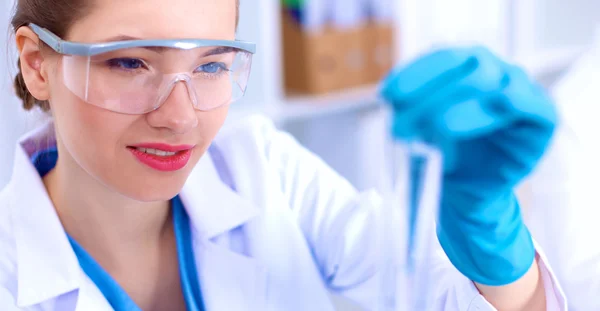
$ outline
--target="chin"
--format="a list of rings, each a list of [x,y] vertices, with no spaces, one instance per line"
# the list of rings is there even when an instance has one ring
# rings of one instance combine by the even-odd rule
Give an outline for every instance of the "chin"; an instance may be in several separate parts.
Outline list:
[[[170,172],[161,172],[157,170],[151,169],[141,164],[136,162],[122,166],[118,166],[109,173],[104,176],[108,177],[105,179],[112,189],[126,197],[139,202],[152,202],[167,201],[178,195],[184,186],[198,159],[193,158],[189,161],[187,166],[179,170]]]
[[[123,188],[119,192],[128,197],[136,201],[143,202],[151,202],[166,201],[170,200],[179,194],[183,186],[184,182],[179,183],[175,182],[167,182],[163,183],[150,186],[144,186],[140,183],[136,184],[131,182],[127,187]]]
[[[137,193],[128,197],[140,202],[150,203],[151,202],[158,202],[167,201],[172,199],[179,194],[179,191],[170,192],[160,191],[162,192],[142,193]]]

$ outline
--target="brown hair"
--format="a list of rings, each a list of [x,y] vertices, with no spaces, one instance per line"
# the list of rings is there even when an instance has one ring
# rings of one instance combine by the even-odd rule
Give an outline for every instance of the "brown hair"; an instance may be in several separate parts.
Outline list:
[[[33,23],[49,30],[61,38],[65,36],[71,26],[86,15],[91,6],[91,1],[87,0],[17,0],[16,11],[11,22],[13,29],[15,32],[21,27]],[[16,94],[23,102],[23,106],[25,110],[30,110],[36,106],[40,107],[43,111],[48,111],[50,108],[48,101],[41,101],[34,98],[27,88],[22,74],[20,60],[18,62],[18,72],[14,80],[14,85]],[[240,0],[236,0],[236,28],[239,21],[239,10]]]

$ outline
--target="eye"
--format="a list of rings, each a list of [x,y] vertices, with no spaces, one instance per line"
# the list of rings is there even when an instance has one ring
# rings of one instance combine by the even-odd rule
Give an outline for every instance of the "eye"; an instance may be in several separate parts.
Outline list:
[[[133,58],[117,58],[115,59],[111,59],[107,61],[108,65],[113,68],[129,70],[135,70],[140,69],[145,67],[145,63],[142,60]]]
[[[196,71],[199,72],[214,74],[220,73],[222,71],[229,71],[224,63],[215,62],[211,62],[211,63],[204,64],[198,67]]]

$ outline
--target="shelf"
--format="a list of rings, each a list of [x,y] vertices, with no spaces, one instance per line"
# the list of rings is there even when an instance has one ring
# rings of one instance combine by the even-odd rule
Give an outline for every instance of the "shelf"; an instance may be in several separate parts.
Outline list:
[[[268,116],[278,123],[282,123],[307,120],[322,117],[354,112],[367,109],[373,109],[377,107],[381,104],[381,99],[378,98],[378,85],[369,85],[323,95],[311,95],[291,96],[280,101],[269,104],[254,106],[238,106],[232,107],[228,121],[238,120],[252,114],[262,114]]]
[[[365,109],[375,108],[382,102],[378,97],[378,85],[369,85],[324,95],[312,96],[292,96],[284,100],[281,104],[277,106],[274,112],[275,117],[280,121],[286,122],[326,116],[343,113],[347,113]]]
[[[534,77],[539,78],[549,74],[555,73],[565,69],[569,66],[583,54],[586,49],[586,46],[576,46],[574,47],[558,48],[547,51],[543,51],[538,53],[532,53],[517,55],[516,62],[523,66]]]

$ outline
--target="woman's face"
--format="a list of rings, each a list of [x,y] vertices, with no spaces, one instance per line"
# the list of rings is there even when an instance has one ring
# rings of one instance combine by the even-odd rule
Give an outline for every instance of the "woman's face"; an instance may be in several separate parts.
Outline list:
[[[61,67],[58,60],[55,70],[49,70],[50,102],[58,139],[61,165],[82,170],[109,188],[133,199],[146,202],[170,199],[179,192],[193,168],[208,147],[225,120],[228,110],[227,105],[206,112],[193,109],[185,83],[177,83],[160,108],[142,115],[132,115],[122,114],[103,109],[85,102],[68,90],[63,81]],[[116,37],[123,36],[144,39],[173,39],[192,38],[234,40],[235,34],[236,7],[235,0],[178,0],[174,1],[152,0],[95,0],[91,13],[72,26],[64,39],[70,41],[90,43],[104,42]],[[162,144],[170,146],[191,146],[191,156],[183,168],[165,171],[144,163],[131,147],[148,144]]]

